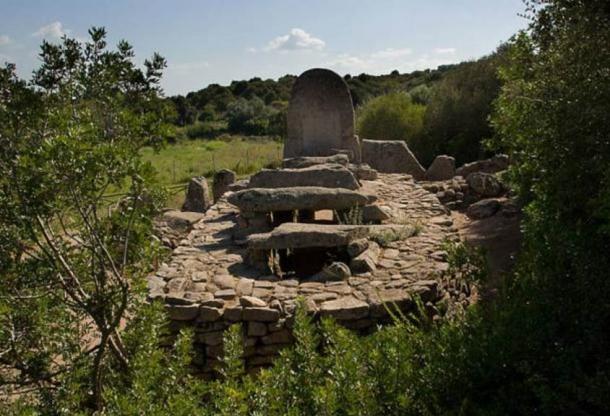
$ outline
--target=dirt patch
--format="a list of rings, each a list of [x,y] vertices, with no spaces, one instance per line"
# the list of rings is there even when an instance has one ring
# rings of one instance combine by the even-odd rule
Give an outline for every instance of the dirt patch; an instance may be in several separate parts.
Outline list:
[[[521,213],[510,216],[505,216],[500,213],[488,218],[477,220],[470,220],[463,212],[452,211],[452,218],[462,240],[474,246],[483,248],[490,268],[491,275],[486,287],[493,292],[502,285],[503,279],[512,271],[522,240],[520,225],[522,217]]]

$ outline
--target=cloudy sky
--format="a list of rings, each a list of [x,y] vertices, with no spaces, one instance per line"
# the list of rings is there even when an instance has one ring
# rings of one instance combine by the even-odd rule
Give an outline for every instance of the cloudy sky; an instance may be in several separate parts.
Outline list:
[[[517,14],[523,11],[522,0],[145,0],[0,0],[0,63],[7,61],[16,63],[21,76],[29,78],[31,72],[38,64],[38,53],[41,40],[57,41],[63,34],[85,40],[89,26],[106,26],[111,45],[124,38],[133,44],[139,63],[154,52],[162,54],[168,61],[163,83],[166,94],[171,95],[200,89],[211,83],[226,84],[235,79],[276,78],[287,73],[298,74],[311,67],[328,67],[342,74],[387,73],[395,69],[406,72],[479,57],[490,52],[527,23]]]

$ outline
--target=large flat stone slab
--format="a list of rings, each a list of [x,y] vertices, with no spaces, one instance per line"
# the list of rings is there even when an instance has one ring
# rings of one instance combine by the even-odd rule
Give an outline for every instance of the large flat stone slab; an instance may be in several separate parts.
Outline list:
[[[345,166],[349,165],[349,159],[347,155],[343,154],[338,154],[330,156],[315,156],[307,157],[307,156],[284,159],[282,165],[283,168],[289,168],[298,169],[324,164],[337,164]]]
[[[252,249],[268,250],[275,249],[285,249],[290,248],[295,249],[313,247],[332,247],[347,246],[351,241],[366,237],[369,232],[368,226],[352,225],[334,225],[291,223],[284,223],[277,227],[272,231],[268,233],[254,234],[249,236],[247,240],[248,247]]]
[[[404,173],[412,175],[416,179],[423,179],[425,175],[424,169],[404,141],[398,140],[362,140],[362,162],[369,164],[374,169],[380,172],[387,173]]]
[[[329,165],[317,165],[301,169],[264,169],[251,177],[249,184],[249,188],[281,188],[294,187],[313,186],[331,188],[341,188],[354,190],[359,188],[360,186],[353,173],[343,166],[327,164]]]
[[[327,209],[336,210],[348,209],[357,206],[364,206],[374,198],[355,191],[341,188],[307,187],[295,187],[293,188],[253,188],[240,191],[229,196],[228,202],[236,206],[242,211],[264,212],[306,210],[323,210]]]

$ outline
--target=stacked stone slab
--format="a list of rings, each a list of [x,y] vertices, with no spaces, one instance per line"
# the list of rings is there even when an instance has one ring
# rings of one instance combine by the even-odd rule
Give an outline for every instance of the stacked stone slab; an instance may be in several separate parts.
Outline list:
[[[368,232],[368,228],[361,225],[352,226],[336,224],[312,224],[315,220],[315,212],[324,210],[332,211],[335,221],[349,217],[350,213],[359,216],[359,223],[380,223],[390,217],[385,211],[374,204],[376,196],[359,192],[360,184],[351,170],[346,155],[334,155],[322,157],[301,157],[286,159],[283,164],[291,168],[264,170],[254,175],[249,182],[249,188],[234,193],[228,196],[228,201],[240,209],[240,224],[235,233],[237,239],[244,242],[249,247],[248,260],[249,264],[262,270],[272,269],[272,257],[279,250],[311,249],[331,247],[343,252],[352,239],[361,237]],[[308,277],[319,280],[324,275],[337,275],[342,273],[331,273],[327,270],[318,270],[315,276]],[[349,276],[349,268],[347,262],[334,265],[335,270],[348,270],[344,275]]]

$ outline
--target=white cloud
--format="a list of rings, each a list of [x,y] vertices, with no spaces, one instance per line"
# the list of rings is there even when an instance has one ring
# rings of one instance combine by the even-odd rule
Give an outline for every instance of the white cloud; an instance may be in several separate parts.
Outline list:
[[[315,37],[300,28],[294,28],[290,30],[289,34],[277,37],[268,43],[264,50],[269,51],[277,50],[282,51],[307,50],[322,50],[325,46],[325,42],[321,39]]]
[[[339,54],[328,60],[321,65],[337,70],[337,72],[354,74],[365,73],[377,75],[382,74],[387,74],[394,70],[397,70],[403,73],[416,70],[431,69],[441,65],[455,62],[456,57],[453,53],[437,54],[432,55],[428,54],[423,54],[412,56],[412,51],[408,49],[396,49],[390,48],[366,54]]]
[[[452,48],[451,47],[447,48],[438,48],[434,49],[434,53],[439,54],[447,54],[452,55],[456,53],[456,48]]]
[[[56,21],[51,23],[40,28],[35,32],[31,35],[34,36],[44,38],[60,39],[62,36],[67,35],[72,31],[64,28],[62,22]]]
[[[376,59],[395,59],[412,54],[412,50],[408,48],[396,49],[392,48],[388,48],[371,54],[371,58]]]
[[[323,65],[331,67],[344,70],[348,72],[352,71],[353,72],[363,71],[367,70],[370,66],[370,62],[365,58],[353,55],[347,54],[339,54],[333,59],[327,62]]]
[[[246,49],[246,52],[251,53],[256,53],[257,51],[257,49],[253,47],[250,47]]]
[[[0,46],[2,46],[10,44],[12,41],[8,35],[0,35]]]

